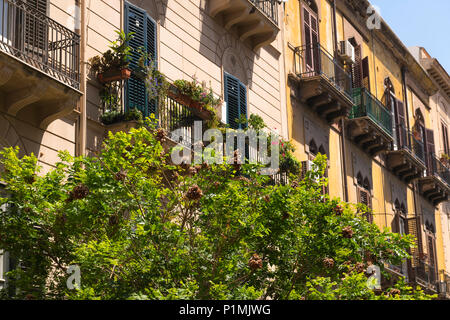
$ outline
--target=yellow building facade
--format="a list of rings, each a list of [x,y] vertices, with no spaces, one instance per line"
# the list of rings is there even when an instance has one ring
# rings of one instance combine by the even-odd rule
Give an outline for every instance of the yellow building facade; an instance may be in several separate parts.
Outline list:
[[[394,277],[405,277],[411,283],[419,284],[431,292],[440,292],[445,296],[443,270],[449,267],[444,250],[448,245],[448,236],[443,237],[441,216],[450,191],[448,171],[438,153],[442,145],[435,120],[436,107],[431,98],[439,91],[436,83],[416,58],[402,43],[367,1],[335,0],[300,0],[286,2],[284,19],[285,31],[287,89],[287,107],[289,136],[296,147],[296,157],[306,165],[319,153],[325,153],[328,157],[329,194],[351,203],[364,203],[372,209],[373,215],[366,217],[382,228],[389,228],[395,232],[415,235],[417,248],[412,251],[412,259],[398,266],[385,266]]]

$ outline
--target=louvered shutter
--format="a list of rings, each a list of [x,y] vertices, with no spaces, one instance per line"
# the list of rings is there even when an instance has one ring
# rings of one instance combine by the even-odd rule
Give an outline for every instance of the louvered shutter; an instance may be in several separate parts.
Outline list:
[[[157,26],[155,21],[148,16],[147,15],[146,22],[146,44],[147,52],[157,67]],[[148,109],[149,114],[153,113],[153,114],[157,115],[157,107],[158,103],[157,99],[147,99]]]
[[[429,129],[425,129],[426,148],[426,152],[427,166],[430,171],[431,172],[435,173],[437,168],[436,167],[433,156],[435,155],[434,135],[434,131]]]
[[[306,161],[302,161],[301,164],[302,168],[301,166],[301,172],[300,176],[301,180],[305,179],[306,178],[306,174],[308,170],[307,165],[308,162]]]
[[[413,235],[415,238],[415,248],[411,248],[411,265],[412,267],[416,267],[418,262],[417,260],[421,257],[422,253],[422,242],[420,226],[420,219],[419,217],[416,217],[407,219],[407,230],[408,234]]]
[[[404,106],[403,102],[399,100],[392,97],[391,98],[391,99],[395,99],[395,106],[394,106],[396,113],[396,125],[398,129],[398,142],[399,146],[407,146],[407,135],[406,126],[405,115]]]
[[[369,208],[371,208],[371,200],[370,193],[366,190],[362,188],[358,187],[357,191],[358,199],[358,203],[364,204],[365,205]],[[371,223],[373,222],[373,218],[371,214],[369,213],[364,214],[365,218],[366,216],[367,221]]]
[[[244,127],[237,122],[241,115],[247,116],[247,94],[246,87],[237,79],[229,74],[225,74],[225,98],[227,105],[227,123],[231,128],[236,129],[241,129]]]
[[[47,16],[47,0],[28,0],[24,3],[31,9],[32,14],[30,14],[23,12],[21,17],[18,17],[18,23],[22,25],[22,20],[25,27],[24,44],[24,51],[35,56],[37,55],[42,57],[44,64],[47,55],[48,37],[48,28],[41,15]]]
[[[365,88],[370,92],[370,85],[369,66],[369,61],[368,57],[365,57],[362,61],[362,83]]]
[[[361,45],[359,45],[355,47],[355,62],[352,67],[352,84],[353,88],[361,88],[362,86],[362,50]]]
[[[136,71],[139,67],[138,62],[140,56],[137,49],[141,48],[147,52],[152,59],[156,64],[157,58],[157,33],[156,22],[151,18],[147,14],[144,10],[126,2],[125,7],[126,16],[125,31],[127,33],[133,32],[134,34],[132,40],[128,43],[133,50],[131,55],[130,68]],[[129,110],[135,108],[139,109],[145,116],[149,116],[152,113],[157,113],[157,101],[148,99],[145,83],[134,72],[132,76],[128,81],[127,88],[126,110]]]
[[[449,148],[448,131],[447,127],[444,123],[440,124],[442,125],[443,143],[444,151],[445,154],[449,155]],[[449,289],[450,291],[450,288]]]

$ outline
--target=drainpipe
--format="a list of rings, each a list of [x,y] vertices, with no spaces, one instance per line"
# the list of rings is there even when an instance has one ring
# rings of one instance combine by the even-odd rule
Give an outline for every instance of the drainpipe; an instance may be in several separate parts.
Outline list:
[[[342,170],[342,174],[344,197],[344,201],[348,203],[348,188],[347,181],[346,158],[346,154],[345,131],[345,126],[344,119],[341,119],[340,124],[340,138],[341,148]],[[336,0],[333,0],[333,25],[334,47],[334,57],[336,61],[338,51],[338,44],[337,31],[336,8]]]
[[[86,155],[86,145],[87,123],[86,107],[87,103],[86,99],[86,85],[87,79],[85,59],[86,49],[86,0],[77,0],[76,3],[77,7],[79,7],[81,1],[81,7],[80,28],[79,32],[80,36],[80,62],[81,66],[80,70],[81,74],[80,81],[80,89],[83,94],[80,101],[80,112],[79,137],[79,155]]]

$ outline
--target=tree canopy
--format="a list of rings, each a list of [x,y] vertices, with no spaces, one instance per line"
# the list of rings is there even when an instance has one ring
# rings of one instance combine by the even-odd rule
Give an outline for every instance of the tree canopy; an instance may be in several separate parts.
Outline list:
[[[16,299],[324,299],[430,299],[419,289],[412,289],[402,282],[382,292],[375,292],[367,286],[367,266],[374,264],[383,268],[383,263],[398,264],[408,256],[408,251],[414,242],[412,237],[381,230],[374,224],[369,223],[363,215],[367,208],[347,204],[322,194],[322,187],[328,183],[323,176],[326,161],[324,156],[318,156],[316,170],[308,172],[302,181],[298,175],[291,175],[288,185],[274,185],[267,176],[260,175],[258,165],[230,164],[173,166],[162,145],[166,138],[163,132],[148,122],[149,126],[109,135],[101,151],[95,156],[72,157],[68,152],[60,152],[60,160],[50,172],[41,174],[35,155],[19,157],[17,147],[2,150],[0,181],[4,181],[6,194],[0,201],[4,208],[0,213],[0,247],[9,252],[18,266],[8,273],[9,287],[1,293],[2,298]],[[81,272],[81,287],[71,291],[67,286],[67,267],[78,265]]]

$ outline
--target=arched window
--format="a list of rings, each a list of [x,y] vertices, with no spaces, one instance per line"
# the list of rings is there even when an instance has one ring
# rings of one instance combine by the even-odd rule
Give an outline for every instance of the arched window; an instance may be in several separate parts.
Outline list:
[[[357,182],[357,202],[365,205],[369,208],[371,208],[371,194],[370,190],[371,190],[370,180],[362,175],[359,171],[356,178]],[[368,221],[372,223],[373,222],[373,218],[372,214],[368,213],[364,215]]]
[[[319,153],[323,155],[326,155],[326,152],[324,147],[322,146],[324,145],[320,145],[319,149]]]
[[[318,149],[316,144],[314,140],[312,139],[309,144],[309,150],[312,155],[316,156],[318,153]]]

